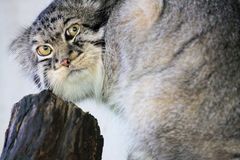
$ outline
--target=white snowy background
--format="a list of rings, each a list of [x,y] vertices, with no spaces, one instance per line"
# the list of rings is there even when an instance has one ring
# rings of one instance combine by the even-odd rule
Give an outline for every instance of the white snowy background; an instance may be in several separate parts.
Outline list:
[[[36,17],[52,0],[0,0],[0,91],[0,155],[3,147],[5,131],[8,125],[13,104],[17,102],[24,96],[30,94],[39,92],[32,82],[22,73],[17,63],[9,56],[10,54],[8,47],[11,42],[21,31],[32,23]],[[121,121],[107,110],[103,105],[90,101],[86,101],[80,105],[91,113],[98,119],[103,134],[105,139],[105,143],[103,156],[103,160],[126,160],[126,155],[127,141],[130,142],[125,134],[125,123]]]

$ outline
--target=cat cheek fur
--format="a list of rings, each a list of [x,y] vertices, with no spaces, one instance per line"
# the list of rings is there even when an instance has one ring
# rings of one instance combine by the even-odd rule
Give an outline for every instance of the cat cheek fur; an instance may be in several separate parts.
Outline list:
[[[12,56],[19,62],[20,66],[24,71],[26,75],[31,75],[31,78],[35,81],[38,67],[37,69],[37,57],[33,52],[31,47],[32,47],[29,41],[30,33],[30,27],[23,32],[17,38],[13,40],[9,47],[11,55]]]

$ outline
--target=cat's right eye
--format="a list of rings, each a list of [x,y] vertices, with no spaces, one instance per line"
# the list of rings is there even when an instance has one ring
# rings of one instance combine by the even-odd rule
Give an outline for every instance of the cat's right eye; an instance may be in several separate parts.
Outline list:
[[[51,54],[52,50],[52,48],[50,46],[46,45],[42,45],[38,47],[37,46],[37,51],[38,55],[43,56],[47,56]]]
[[[66,31],[65,36],[66,34],[66,39],[69,40],[73,39],[79,32],[80,30],[80,25],[78,24],[73,24],[73,25],[69,27]]]

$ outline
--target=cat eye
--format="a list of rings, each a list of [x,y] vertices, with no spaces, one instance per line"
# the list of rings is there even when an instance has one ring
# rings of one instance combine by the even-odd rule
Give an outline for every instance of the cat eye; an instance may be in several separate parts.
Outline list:
[[[73,38],[79,33],[80,29],[80,25],[78,24],[73,24],[73,25],[69,27],[66,31],[66,36],[68,36],[68,38],[72,39]]]
[[[47,56],[51,54],[52,50],[52,48],[50,46],[46,45],[42,45],[38,47],[37,48],[37,53],[41,56]]]

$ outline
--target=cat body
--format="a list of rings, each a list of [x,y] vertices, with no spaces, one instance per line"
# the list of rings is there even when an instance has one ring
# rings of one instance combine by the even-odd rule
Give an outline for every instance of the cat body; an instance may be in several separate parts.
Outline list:
[[[193,1],[158,1],[128,1],[115,11],[109,21],[109,28],[106,40],[111,54],[115,53],[119,63],[118,80],[115,87],[119,90],[112,94],[115,101],[123,107],[124,114],[129,120],[133,127],[135,137],[138,137],[130,159],[166,159],[201,160],[238,159],[240,145],[239,138],[239,87],[240,66],[239,37],[239,7],[237,1],[207,1],[203,0]]]
[[[43,39],[44,35],[39,34],[38,27],[33,27],[27,30],[24,35],[13,42],[13,49],[17,51],[17,56],[25,65],[29,73],[44,87],[52,89],[54,93],[68,100],[81,100],[89,97],[93,97],[106,103],[119,113],[122,119],[126,120],[130,127],[131,135],[134,143],[130,146],[128,160],[224,160],[239,159],[240,145],[239,117],[240,111],[240,47],[239,42],[240,34],[240,13],[238,1],[230,0],[146,0],[101,1],[79,1],[69,0],[67,1],[54,1],[36,21],[37,26],[41,26],[41,21],[48,17],[51,6],[56,6],[53,13],[62,16],[59,21],[55,20],[58,26],[54,32],[47,31],[43,32],[49,38]],[[81,30],[70,39],[67,35],[71,30],[71,26],[76,24]],[[45,56],[37,55],[35,50],[40,53],[42,44],[52,52]],[[66,25],[73,15],[77,15],[70,24]],[[51,36],[57,40],[48,42]],[[106,44],[101,44],[103,38]],[[34,40],[35,47],[31,44]],[[60,33],[59,38],[56,33]]]

